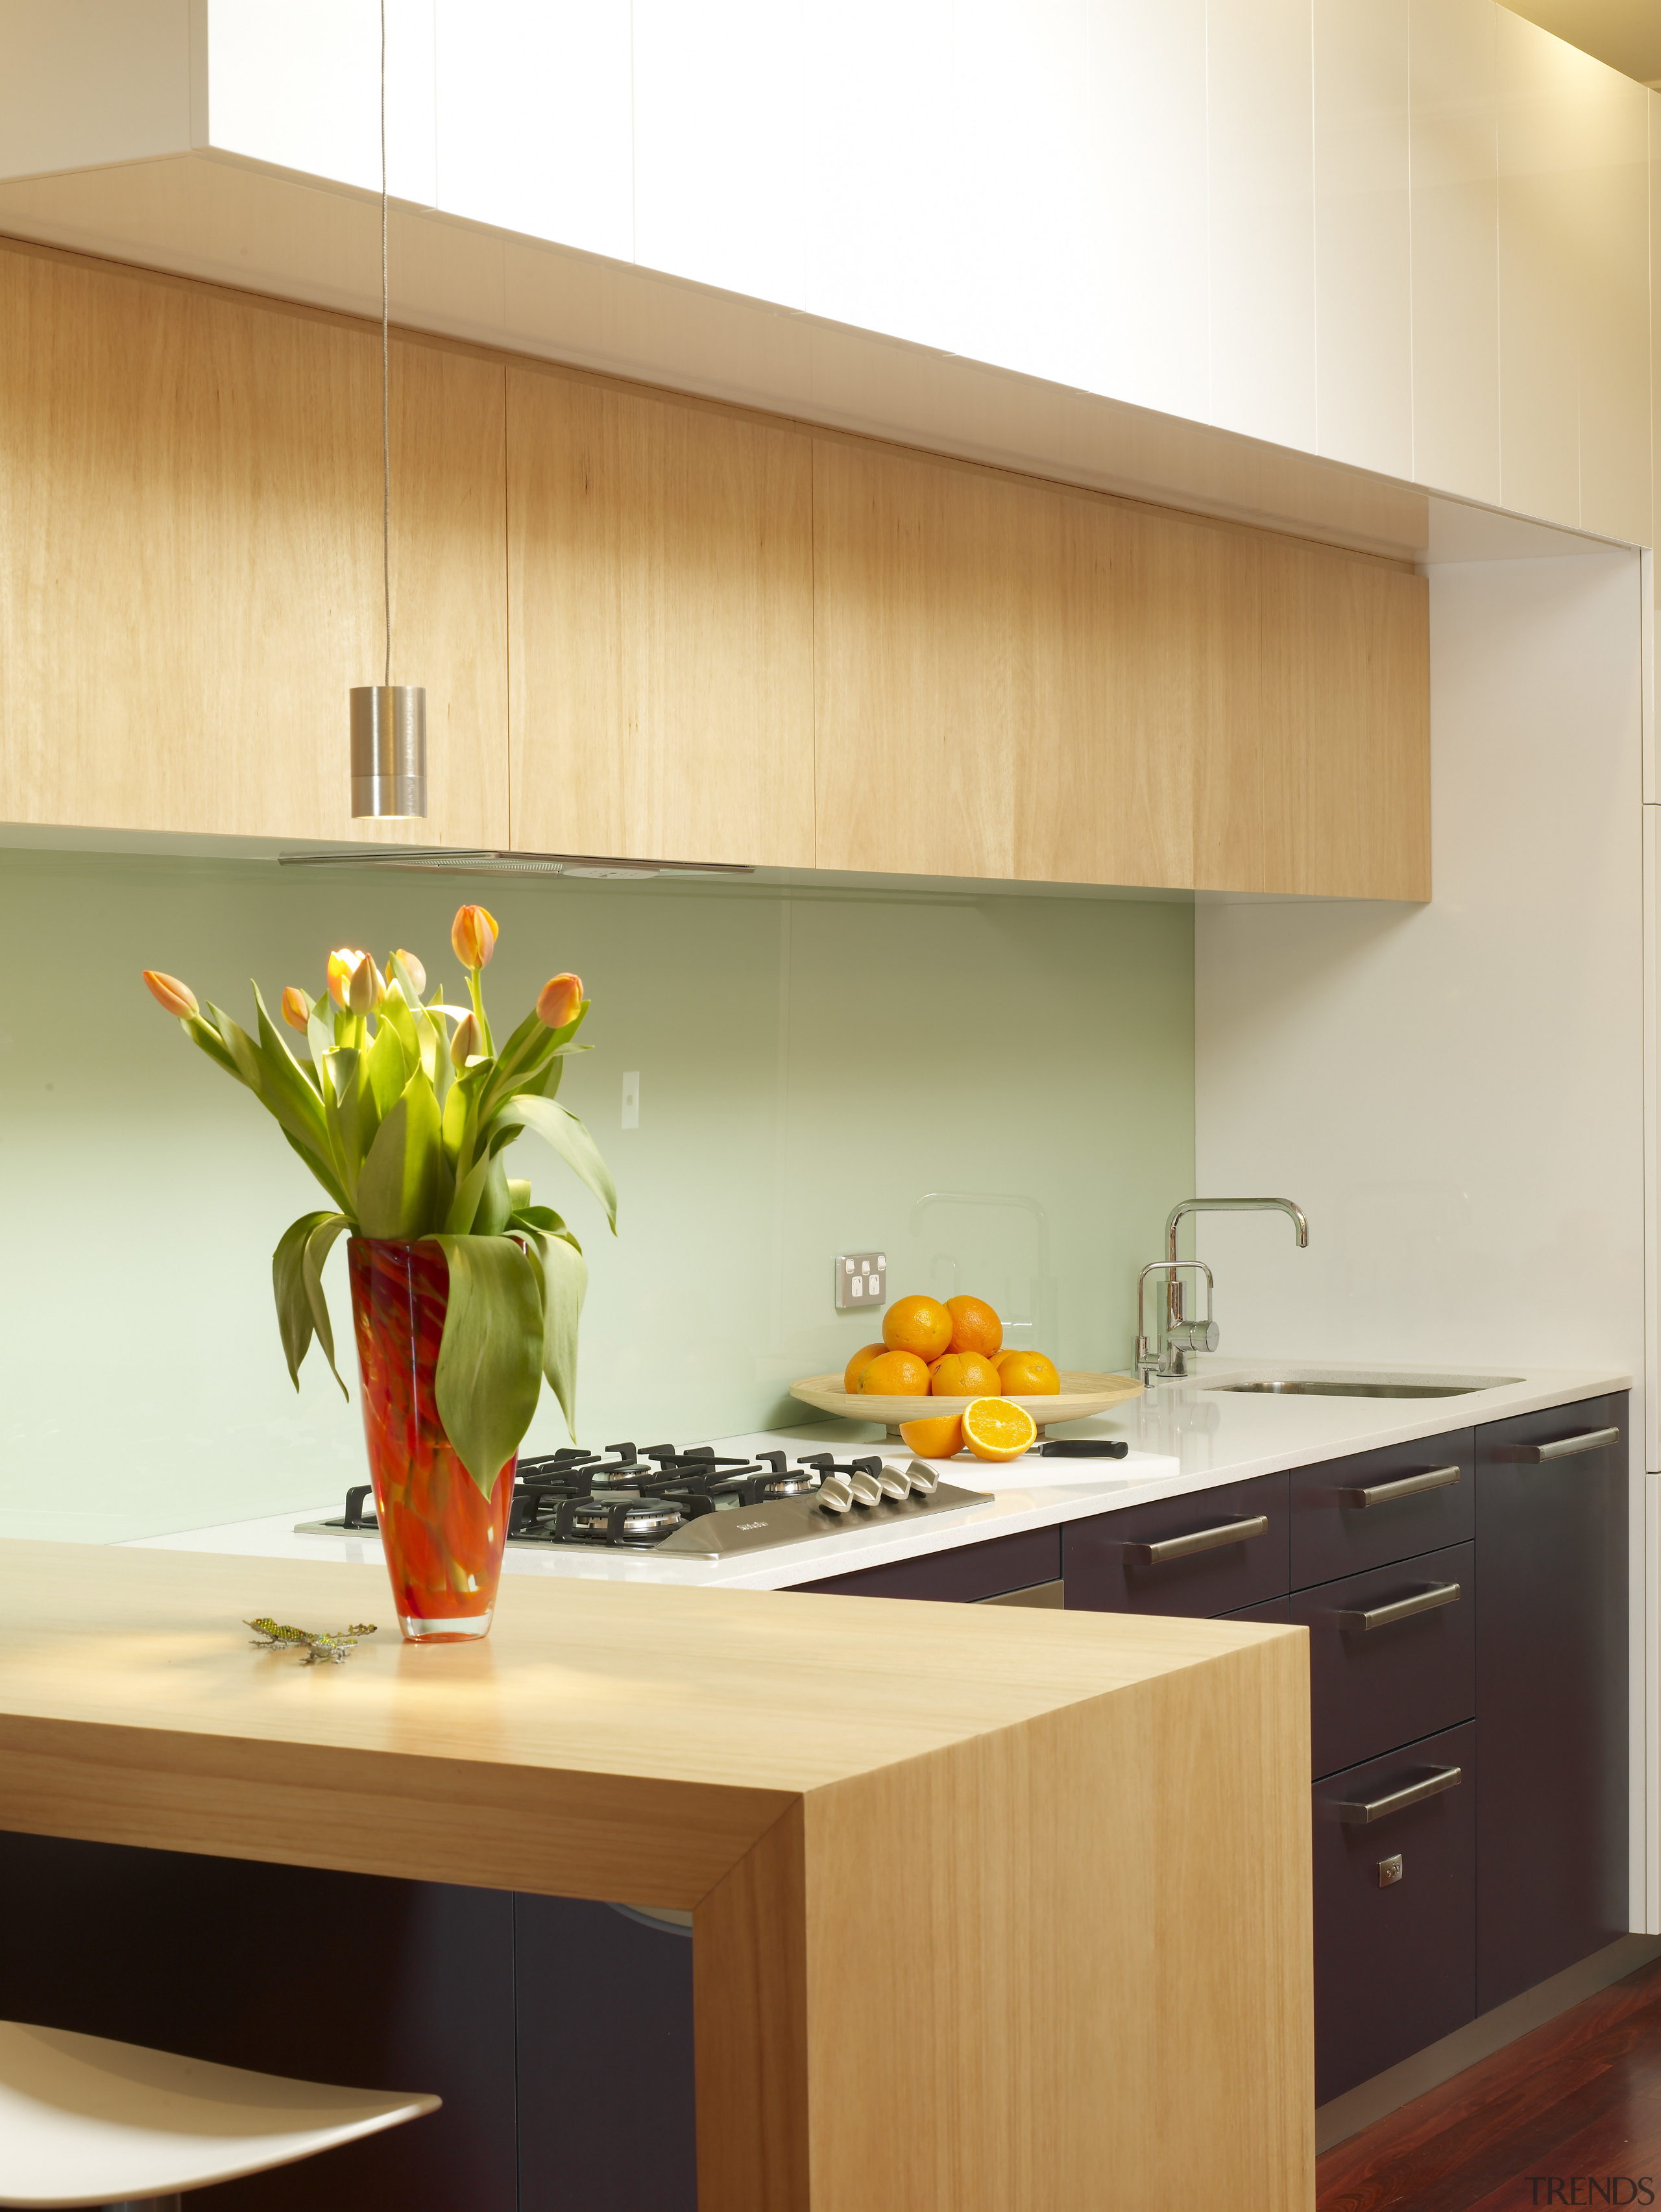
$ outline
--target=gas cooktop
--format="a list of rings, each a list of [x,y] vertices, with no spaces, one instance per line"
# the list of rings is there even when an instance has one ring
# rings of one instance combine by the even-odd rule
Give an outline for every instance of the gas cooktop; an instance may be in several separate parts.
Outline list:
[[[829,1449],[802,1455],[792,1464],[784,1450],[767,1449],[751,1458],[721,1457],[711,1446],[644,1448],[620,1442],[599,1454],[571,1447],[518,1462],[507,1540],[510,1545],[653,1551],[672,1557],[713,1558],[776,1547],[861,1526],[960,1510],[988,1502],[987,1494],[944,1482],[929,1463],[871,1454],[839,1462]],[[298,1534],[374,1534],[379,1529],[368,1485],[350,1488],[341,1517],[297,1523]],[[1071,1439],[1039,1449],[1071,1456],[1123,1456],[1124,1445]]]

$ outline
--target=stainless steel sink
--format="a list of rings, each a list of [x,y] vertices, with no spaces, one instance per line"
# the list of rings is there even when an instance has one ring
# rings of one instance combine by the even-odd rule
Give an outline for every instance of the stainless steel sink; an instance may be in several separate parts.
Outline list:
[[[1384,1380],[1327,1376],[1316,1379],[1254,1380],[1209,1386],[1220,1392],[1259,1395],[1277,1395],[1402,1400],[1439,1399],[1501,1387],[1521,1379],[1502,1376],[1450,1380]]]

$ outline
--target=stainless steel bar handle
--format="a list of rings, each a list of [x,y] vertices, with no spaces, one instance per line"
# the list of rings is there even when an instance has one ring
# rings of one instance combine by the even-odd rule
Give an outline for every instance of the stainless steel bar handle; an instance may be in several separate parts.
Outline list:
[[[1542,1463],[1576,1455],[1602,1448],[1617,1441],[1621,1431],[1615,1427],[1607,1427],[1535,1445],[1518,1447],[1513,1455],[1517,1462],[1526,1463]]]
[[[1268,1516],[1260,1516],[1196,1531],[1183,1535],[1151,1542],[1128,1542],[1123,1547],[1126,1558],[1134,1563],[1147,1565],[1159,1564],[1251,1540],[1268,1533]]]
[[[1461,1468],[1452,1463],[1370,1486],[1348,1489],[1340,1493],[1343,1504],[1366,1508],[1457,1484],[1461,1479]]]
[[[1458,1785],[1463,1781],[1463,1771],[1457,1766],[1439,1770],[1376,1799],[1338,1802],[1335,1808],[1341,1820],[1348,1825],[1367,1825]]]
[[[1385,1605],[1363,1610],[1340,1610],[1335,1616],[1338,1626],[1344,1630],[1370,1631],[1458,1601],[1463,1592],[1457,1582],[1429,1587]]]

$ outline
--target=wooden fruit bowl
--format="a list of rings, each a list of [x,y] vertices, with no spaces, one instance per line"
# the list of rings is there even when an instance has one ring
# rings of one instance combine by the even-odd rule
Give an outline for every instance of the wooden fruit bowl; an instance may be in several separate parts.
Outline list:
[[[885,1423],[890,1437],[897,1439],[900,1423],[962,1413],[974,1401],[970,1396],[916,1396],[849,1394],[842,1387],[843,1376],[835,1373],[804,1378],[790,1385],[792,1396],[821,1411],[853,1420]],[[1061,1393],[1042,1395],[987,1392],[980,1395],[1006,1395],[1031,1413],[1041,1439],[1050,1426],[1096,1415],[1141,1393],[1141,1382],[1123,1375],[1064,1370],[1060,1373]]]

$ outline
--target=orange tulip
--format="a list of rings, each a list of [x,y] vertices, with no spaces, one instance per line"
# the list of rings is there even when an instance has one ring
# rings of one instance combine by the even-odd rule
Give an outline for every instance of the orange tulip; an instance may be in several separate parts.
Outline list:
[[[313,1003],[307,994],[297,987],[287,987],[283,993],[281,1008],[283,1019],[292,1029],[302,1033],[307,1031]]]
[[[364,1016],[374,1011],[385,996],[386,987],[371,955],[365,953],[350,977],[347,994],[350,1009],[355,1015]]]
[[[388,963],[386,975],[389,983],[392,979],[392,961],[401,961],[418,997],[423,997],[427,988],[427,977],[423,964],[417,957],[406,950],[400,949],[395,951]]]
[[[330,953],[327,963],[327,977],[329,995],[337,1007],[348,1012],[348,994],[351,977],[367,956],[361,951],[344,947]]]
[[[581,977],[568,972],[555,975],[544,986],[536,1003],[536,1012],[540,1021],[553,1030],[563,1028],[574,1018],[581,1004],[583,991]]]
[[[453,1064],[458,1071],[465,1070],[469,1060],[482,1055],[484,1049],[483,1031],[477,1017],[470,1011],[458,1024],[450,1045],[450,1055]]]
[[[481,969],[490,960],[499,933],[496,921],[484,907],[472,903],[459,909],[452,927],[451,941],[457,957],[470,969]]]
[[[182,1018],[195,1017],[199,1012],[198,1002],[189,987],[179,980],[159,971],[143,970],[143,979],[154,997],[167,1011]]]

